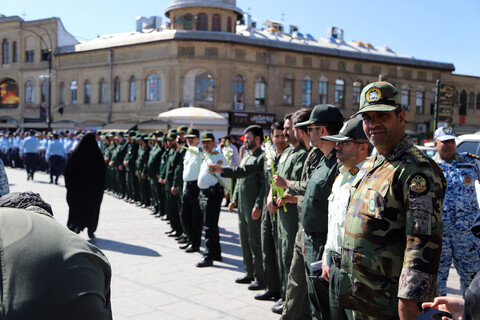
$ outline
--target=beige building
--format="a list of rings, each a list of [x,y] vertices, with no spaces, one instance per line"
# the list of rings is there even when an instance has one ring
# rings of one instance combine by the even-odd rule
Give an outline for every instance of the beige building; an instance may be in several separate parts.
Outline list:
[[[137,30],[127,33],[105,35],[81,44],[64,29],[60,20],[55,18],[25,22],[18,16],[0,18],[0,30],[2,45],[2,60],[0,64],[0,82],[2,93],[0,107],[0,126],[47,128],[49,96],[51,96],[51,128],[115,128],[124,129],[135,126],[141,130],[165,129],[167,124],[158,120],[158,114],[171,109],[187,106],[199,106],[213,110],[229,118],[229,130],[234,134],[239,134],[244,126],[256,122],[267,127],[273,121],[304,106],[311,107],[319,103],[329,103],[339,106],[347,118],[357,110],[361,88],[370,82],[382,79],[392,82],[401,91],[402,102],[407,109],[407,130],[424,136],[431,131],[436,79],[446,82],[458,82],[459,98],[465,89],[467,96],[467,116],[464,125],[470,130],[480,122],[479,96],[480,78],[452,75],[454,64],[421,60],[395,52],[387,47],[376,47],[366,42],[355,41],[345,42],[342,29],[331,28],[324,37],[316,38],[309,34],[302,34],[295,26],[286,26],[281,22],[268,20],[262,28],[255,25],[250,16],[237,7],[235,0],[173,0],[171,5],[165,9],[166,23],[162,25],[160,16],[137,20]],[[226,124],[202,123],[194,123],[201,129],[226,130]],[[53,48],[51,75],[51,94],[48,94],[48,51]],[[470,93],[473,93],[474,107],[470,109]],[[454,125],[460,125],[460,117],[454,116]]]

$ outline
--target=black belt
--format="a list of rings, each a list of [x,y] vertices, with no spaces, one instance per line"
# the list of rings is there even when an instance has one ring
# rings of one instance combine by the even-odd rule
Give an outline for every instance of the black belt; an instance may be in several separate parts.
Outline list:
[[[208,194],[210,195],[215,193],[216,191],[223,190],[223,188],[220,183],[217,183],[217,184],[211,187],[204,189],[200,189],[204,194]]]
[[[332,262],[336,267],[340,269],[341,267],[341,254],[338,253],[334,251],[330,251],[330,254]]]
[[[197,180],[193,180],[195,181],[186,181],[186,185],[188,186],[193,185],[197,185]]]

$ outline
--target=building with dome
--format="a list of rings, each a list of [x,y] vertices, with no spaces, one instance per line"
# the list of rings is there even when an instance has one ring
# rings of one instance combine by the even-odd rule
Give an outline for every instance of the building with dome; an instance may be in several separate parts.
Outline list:
[[[164,129],[170,124],[158,120],[158,113],[187,106],[203,107],[220,113],[228,119],[228,123],[194,123],[198,128],[239,135],[247,125],[256,123],[268,128],[271,123],[302,107],[311,107],[319,103],[330,103],[338,106],[347,118],[357,110],[362,86],[382,78],[392,83],[401,91],[402,102],[407,110],[407,130],[420,137],[431,135],[432,127],[435,81],[455,82],[454,65],[450,63],[422,60],[396,52],[389,47],[377,47],[365,41],[344,41],[343,29],[332,27],[320,38],[279,21],[269,20],[260,28],[238,7],[235,0],[173,0],[165,10],[165,17],[154,16],[137,19],[137,29],[131,32],[102,35],[90,41],[81,43],[67,32],[58,18],[26,21],[17,16],[0,17],[0,30],[2,45],[2,60],[0,64],[0,88],[2,92],[0,107],[0,127],[46,128],[48,118],[52,129],[80,128],[127,129],[133,127],[146,131]],[[453,124],[471,132],[480,122],[480,85],[477,77],[461,77],[456,91],[462,92],[462,82],[467,86],[467,106],[472,93],[476,102],[474,108],[454,108]],[[49,73],[49,49],[52,49],[52,65]],[[48,117],[48,104],[52,116]]]

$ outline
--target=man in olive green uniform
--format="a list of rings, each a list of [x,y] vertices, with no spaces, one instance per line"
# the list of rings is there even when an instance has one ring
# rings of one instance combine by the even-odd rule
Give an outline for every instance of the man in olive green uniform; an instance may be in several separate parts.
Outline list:
[[[414,146],[409,136],[405,134],[405,113],[402,109],[400,95],[394,86],[386,82],[374,82],[363,88],[360,98],[360,106],[358,114],[362,115],[365,134],[377,150],[377,154],[365,162],[357,179],[352,182],[352,193],[344,227],[344,236],[341,260],[340,295],[340,305],[353,310],[354,319],[416,319],[419,314],[419,303],[433,300],[438,291],[437,280],[442,247],[442,207],[446,186],[446,182],[441,170],[432,159],[426,156]]]
[[[139,147],[135,164],[136,172],[136,176],[138,180],[139,192],[140,198],[140,202],[138,205],[144,208],[148,207],[150,204],[150,195],[149,184],[147,178],[147,165],[150,151],[150,147],[148,144],[148,138],[146,134],[137,135],[137,140],[140,146]]]
[[[160,213],[160,194],[158,178],[161,156],[163,152],[163,148],[161,146],[161,142],[156,140],[164,135],[162,131],[154,133],[156,134],[151,134],[150,139],[151,148],[148,159],[147,164],[147,173],[149,184],[150,190],[150,194],[152,209],[152,214],[155,215]]]
[[[103,135],[104,142],[101,149],[102,153],[107,169],[105,172],[105,188],[107,192],[111,192],[112,190],[111,177],[111,172],[108,168],[109,161],[111,154],[113,148],[115,147],[111,133],[109,133]]]
[[[244,277],[236,279],[236,283],[242,283],[249,284],[249,290],[261,290],[265,287],[260,234],[262,207],[265,195],[263,170],[264,166],[264,158],[262,155],[263,151],[260,147],[263,140],[263,129],[259,126],[252,125],[245,130],[245,146],[249,150],[242,160],[239,167],[229,168],[222,168],[219,166],[215,166],[215,172],[223,172],[222,177],[234,178],[238,179],[232,200],[229,206],[231,211],[238,205],[239,229],[240,241],[242,249],[244,266],[247,273]]]
[[[110,160],[109,166],[112,167],[115,174],[115,183],[117,190],[117,196],[120,198],[124,198],[126,195],[126,173],[125,169],[123,165],[123,160],[127,151],[127,146],[128,148],[127,142],[124,137],[124,132],[119,132],[116,137],[117,142],[117,146],[113,151]]]
[[[123,164],[126,169],[127,179],[127,190],[128,200],[131,204],[139,200],[138,189],[138,180],[135,175],[135,163],[137,156],[139,145],[135,140],[136,132],[131,130],[128,135],[129,136],[128,140],[128,145],[126,154],[124,158]]]
[[[156,140],[160,142],[163,150],[161,153],[157,179],[159,183],[159,199],[160,203],[159,212],[155,217],[160,218],[165,221],[168,220],[168,216],[166,213],[166,198],[165,185],[163,177],[166,169],[166,163],[168,159],[169,150],[168,145],[165,139],[166,135]],[[169,230],[167,233],[171,233]]]

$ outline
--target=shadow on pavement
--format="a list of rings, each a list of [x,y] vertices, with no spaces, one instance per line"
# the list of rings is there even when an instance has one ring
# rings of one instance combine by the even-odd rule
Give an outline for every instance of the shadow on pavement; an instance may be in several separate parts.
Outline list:
[[[158,252],[148,248],[144,247],[125,243],[111,240],[98,238],[93,239],[87,240],[99,248],[103,250],[120,252],[126,254],[146,256],[155,257],[159,257],[161,256]]]
[[[461,290],[453,288],[447,287],[447,295],[455,295],[462,296],[462,294]]]

